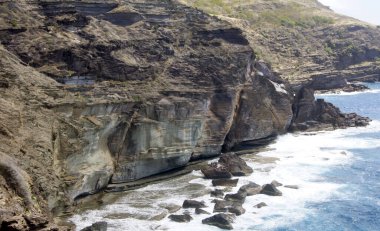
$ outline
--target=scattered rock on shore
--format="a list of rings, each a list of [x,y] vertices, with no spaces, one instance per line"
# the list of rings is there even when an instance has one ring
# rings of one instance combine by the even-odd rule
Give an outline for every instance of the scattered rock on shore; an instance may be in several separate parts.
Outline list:
[[[261,192],[260,190],[260,194],[263,194],[271,196],[282,196],[282,192],[277,189],[274,185],[270,184],[267,184],[263,186]]]
[[[245,209],[242,206],[243,203],[239,202],[230,201],[220,200],[216,200],[215,203],[213,212],[229,212],[239,216],[245,213]]]
[[[205,168],[201,169],[201,171],[204,175],[206,179],[227,179],[232,178],[232,174],[225,168],[216,166],[209,165]]]
[[[286,185],[283,187],[294,189],[299,189],[299,186],[295,185]]]
[[[217,214],[213,216],[202,220],[202,223],[205,224],[214,226],[218,227],[222,229],[232,230],[233,228],[232,224],[235,217],[234,215],[230,214]]]
[[[267,204],[263,202],[260,203],[256,205],[255,206],[255,207],[260,209],[260,208],[268,206],[267,205]]]
[[[234,194],[227,194],[224,199],[227,201],[234,201],[244,203],[245,201],[246,195],[247,197],[247,192],[245,191],[240,191]]]
[[[171,216],[167,217],[173,221],[182,223],[189,222],[193,219],[189,214],[184,214],[182,215],[169,215]]]
[[[196,214],[208,214],[209,216],[210,213],[200,208],[196,208],[195,211]]]
[[[107,231],[107,222],[97,222],[95,223],[94,223],[90,226],[87,227],[83,229],[80,230],[83,231]]]
[[[283,186],[283,184],[275,180],[274,179],[271,183],[273,186],[278,187]]]
[[[211,195],[212,197],[221,198],[225,197],[224,196],[224,191],[219,189],[217,189],[213,191],[212,190]]]
[[[241,186],[238,192],[246,192],[247,194],[247,196],[252,196],[258,194],[259,194],[262,188],[261,186],[255,183],[251,182],[250,183],[245,185]]]
[[[214,186],[223,186],[236,187],[238,182],[238,179],[216,179],[212,180],[213,187]]]
[[[203,201],[202,202],[194,200],[185,200],[183,203],[182,207],[185,208],[203,208],[207,207]]]
[[[220,164],[226,167],[227,170],[234,176],[245,176],[249,175],[253,173],[253,169],[247,165],[245,161],[234,153],[226,153],[221,156],[218,162]]]

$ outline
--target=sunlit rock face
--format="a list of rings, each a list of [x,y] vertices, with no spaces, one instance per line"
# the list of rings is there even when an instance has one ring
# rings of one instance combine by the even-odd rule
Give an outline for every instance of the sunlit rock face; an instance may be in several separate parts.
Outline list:
[[[2,44],[24,65],[57,81],[53,83],[35,85],[36,91],[47,95],[49,100],[36,100],[54,115],[50,117],[52,152],[56,175],[65,182],[64,186],[70,199],[97,192],[111,183],[128,182],[184,166],[191,160],[220,155],[221,152],[253,144],[258,140],[286,132],[292,117],[292,97],[285,82],[278,78],[263,62],[258,62],[242,31],[219,19],[173,1],[97,1],[93,0],[79,1],[51,1],[34,1],[0,2],[3,7],[13,8],[6,14],[18,20],[11,22],[6,20],[0,24]]]

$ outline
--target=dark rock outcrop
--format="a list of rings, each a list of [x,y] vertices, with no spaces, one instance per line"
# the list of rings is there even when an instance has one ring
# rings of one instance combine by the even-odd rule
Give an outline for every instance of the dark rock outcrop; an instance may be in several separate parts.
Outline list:
[[[275,187],[275,186],[271,184],[267,184],[263,186],[261,192],[260,190],[260,194],[263,194],[271,196],[282,196],[282,192]]]
[[[214,189],[216,190],[211,191],[211,193],[210,193],[212,197],[221,198],[225,197],[224,196],[224,191],[219,189]]]
[[[238,216],[239,216],[245,213],[245,210],[242,205],[243,205],[243,202],[239,201],[235,201],[219,200],[215,200],[215,203],[213,211],[214,213],[217,212],[227,212],[232,213]]]
[[[182,215],[170,215],[168,218],[173,221],[177,222],[184,223],[190,222],[193,218],[188,214],[184,214]]]
[[[204,175],[206,179],[227,179],[232,178],[232,175],[227,168],[209,165],[205,168],[201,169],[201,171]]]
[[[240,187],[238,192],[240,193],[245,192],[246,192],[247,196],[252,196],[260,193],[260,192],[262,188],[261,186],[255,183],[251,182],[248,184],[244,185]]]
[[[226,168],[233,176],[245,176],[249,175],[253,172],[252,168],[248,166],[244,160],[233,153],[225,153],[227,154],[222,154],[218,162],[220,164]]]
[[[326,102],[322,99],[315,100],[314,89],[309,86],[305,86],[300,89],[297,94],[295,100],[293,107],[294,112],[294,116],[292,125],[289,129],[292,131],[312,129],[319,129],[328,127],[337,128],[342,128],[360,126],[364,126],[368,125],[371,120],[369,118],[360,116],[355,113],[351,113],[347,114],[343,113],[336,107],[330,103]]]
[[[207,207],[203,201],[199,202],[201,201],[191,200],[185,200],[183,203],[182,207],[185,208],[203,208]]]
[[[260,208],[268,206],[266,203],[262,202],[254,206],[257,208],[260,209]]]
[[[234,218],[232,215],[228,214],[217,214],[213,216],[202,220],[202,223],[205,224],[214,226],[218,227],[222,229],[232,230],[233,228],[232,224],[234,219]]]
[[[236,187],[237,184],[239,179],[214,179],[216,180],[212,180],[213,187],[214,186],[223,186]]]
[[[200,208],[196,208],[195,211],[196,214],[208,214],[209,216],[210,213]]]
[[[108,226],[107,222],[97,222],[93,224],[92,225],[82,229],[79,231],[107,231],[107,226]]]
[[[247,192],[245,191],[238,191],[237,193],[233,194],[226,194],[224,198],[227,201],[234,201],[242,203],[246,202],[245,201],[246,196],[247,198]]]

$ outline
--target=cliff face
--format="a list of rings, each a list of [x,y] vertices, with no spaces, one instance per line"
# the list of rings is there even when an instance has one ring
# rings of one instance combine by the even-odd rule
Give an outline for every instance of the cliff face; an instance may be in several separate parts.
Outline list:
[[[98,1],[94,0],[78,1],[0,1],[1,19],[0,25],[1,55],[1,96],[0,151],[14,160],[15,167],[25,171],[23,181],[31,189],[28,197],[21,193],[18,197],[31,198],[35,210],[47,211],[85,195],[99,191],[110,183],[118,183],[131,181],[186,165],[191,160],[219,155],[222,150],[228,151],[286,131],[292,119],[292,98],[287,85],[262,62],[257,62],[255,55],[241,31],[224,21],[172,1]],[[1,193],[12,194],[12,176],[1,174]],[[4,206],[11,205],[16,199],[7,196],[1,202]]]
[[[270,63],[274,70],[284,78],[297,85],[310,81],[314,81],[314,89],[323,89],[340,88],[347,85],[347,81],[359,80],[379,80],[380,76],[379,62],[380,56],[380,31],[379,27],[337,14],[321,4],[316,0],[305,0],[301,1],[291,0],[276,0],[220,1],[212,3],[202,0],[181,0],[182,2],[206,11],[226,20],[243,30],[258,56]]]

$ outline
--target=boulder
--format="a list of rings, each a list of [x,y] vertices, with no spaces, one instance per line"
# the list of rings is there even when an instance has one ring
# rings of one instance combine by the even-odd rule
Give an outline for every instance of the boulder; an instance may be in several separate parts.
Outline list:
[[[204,204],[203,200],[202,202],[194,200],[185,200],[183,203],[182,207],[185,208],[203,208],[208,207]]]
[[[209,216],[210,213],[200,208],[196,208],[195,211],[196,214],[208,214]]]
[[[251,182],[250,183],[245,185],[241,186],[238,192],[246,192],[247,194],[247,196],[252,196],[258,194],[259,194],[262,188],[261,186],[255,183]]]
[[[221,156],[218,162],[218,163],[222,165],[234,176],[246,176],[252,174],[253,170],[252,168],[248,166],[244,160],[233,153],[226,153]]]
[[[106,231],[107,229],[107,222],[98,222],[94,223],[90,226],[87,227],[83,229],[80,230],[83,231]]]
[[[262,202],[256,205],[255,206],[255,207],[260,209],[260,208],[268,206],[266,203]]]
[[[221,200],[215,200],[215,203],[213,212],[229,212],[234,214],[238,216],[243,214],[245,213],[245,209],[242,207],[242,203],[240,202],[229,201]]]
[[[238,191],[237,193],[233,194],[227,194],[224,199],[227,201],[234,201],[244,203],[245,201],[246,195],[247,197],[247,192],[245,191]]]
[[[282,196],[282,192],[277,189],[274,185],[270,184],[267,184],[263,186],[261,192],[260,190],[260,194],[263,194],[271,196]]]
[[[181,206],[174,204],[160,204],[158,205],[162,208],[166,208],[164,209],[168,210],[169,213],[174,213],[181,209]]]
[[[238,179],[216,179],[212,180],[213,187],[214,186],[223,186],[236,187],[237,183],[238,183]]]
[[[204,174],[204,175],[206,179],[227,179],[232,178],[232,174],[225,168],[221,167],[217,167],[211,166],[210,165],[205,168],[200,171]]]
[[[234,219],[234,216],[230,214],[217,214],[213,216],[202,220],[202,223],[205,224],[214,226],[218,227],[222,229],[232,230],[233,228],[232,224]]]
[[[283,187],[294,189],[299,189],[299,186],[297,185],[286,185]]]
[[[211,191],[211,197],[222,198],[224,197],[224,191],[219,189],[215,189],[217,190]]]
[[[189,222],[193,219],[189,214],[185,214],[181,215],[170,215],[168,218],[173,221],[182,223]]]
[[[275,180],[274,179],[271,183],[273,186],[278,187],[283,186],[283,184]]]

